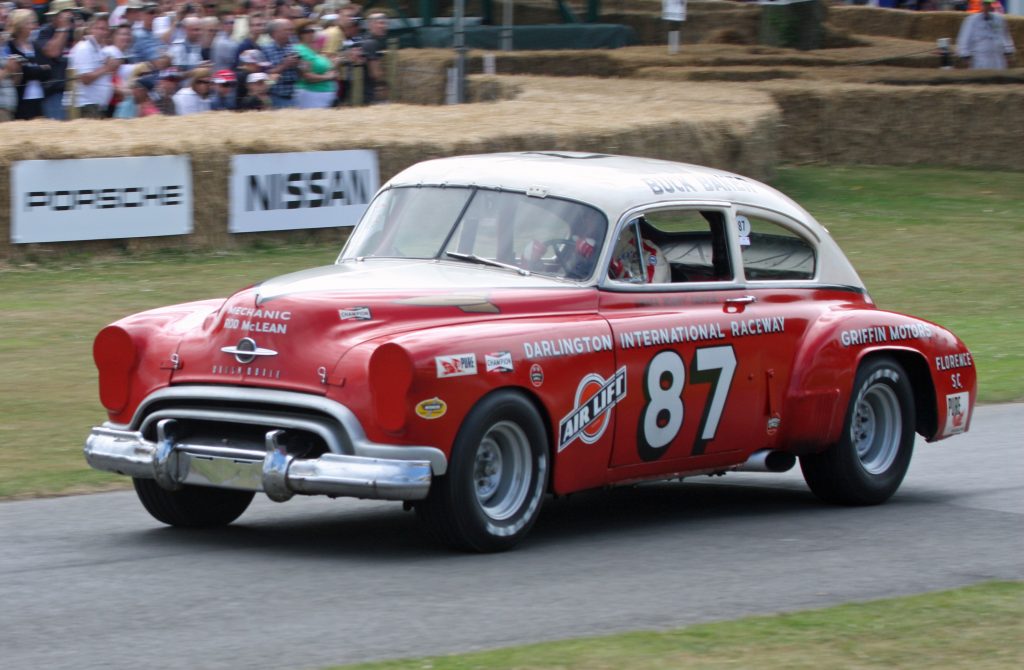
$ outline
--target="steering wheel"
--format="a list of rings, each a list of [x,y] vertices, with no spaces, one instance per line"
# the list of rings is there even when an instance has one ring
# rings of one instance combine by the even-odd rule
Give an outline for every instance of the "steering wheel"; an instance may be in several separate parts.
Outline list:
[[[572,239],[566,238],[552,238],[542,242],[543,249],[551,248],[559,267],[564,271],[567,276],[575,275],[578,256],[576,249],[576,243]]]

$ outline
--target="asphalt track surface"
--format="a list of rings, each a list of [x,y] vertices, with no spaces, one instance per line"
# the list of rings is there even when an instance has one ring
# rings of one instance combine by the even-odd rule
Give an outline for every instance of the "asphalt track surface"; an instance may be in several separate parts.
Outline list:
[[[261,495],[237,524],[219,531],[183,531],[160,526],[143,511],[132,492],[0,503],[0,665],[6,668],[312,668],[371,659],[441,654],[638,629],[663,629],[692,623],[943,589],[991,579],[1024,579],[1024,404],[978,408],[971,433],[934,445],[919,444],[905,485],[887,505],[850,509],[821,505],[807,491],[797,470],[781,475],[747,473],[614,490],[549,501],[528,541],[518,551],[485,556],[454,554],[433,546],[399,504],[302,498],[279,506]]]

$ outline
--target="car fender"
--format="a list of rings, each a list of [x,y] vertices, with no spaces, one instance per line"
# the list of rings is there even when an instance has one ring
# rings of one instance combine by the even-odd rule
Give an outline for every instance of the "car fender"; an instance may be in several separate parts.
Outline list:
[[[895,357],[907,372],[914,390],[917,412],[916,430],[931,442],[966,430],[977,394],[976,370],[967,346],[950,331],[929,321],[882,310],[868,309],[837,309],[823,313],[805,332],[794,359],[793,370],[784,405],[782,446],[797,453],[823,449],[839,439],[858,367],[867,357],[885,354]],[[953,401],[964,404],[962,408],[947,406]],[[959,425],[952,425],[959,417]]]
[[[515,389],[533,401],[546,425],[553,458],[553,485],[556,490],[574,490],[605,483],[614,431],[607,431],[601,440],[584,450],[557,451],[559,421],[572,412],[582,380],[590,374],[610,378],[615,372],[615,354],[608,321],[591,312],[572,316],[515,318],[443,326],[365,342],[347,351],[337,369],[345,371],[332,380],[328,396],[353,409],[370,439],[381,443],[430,445],[450,456],[451,447],[466,415],[483,397],[500,389]],[[389,414],[397,406],[401,416]]]
[[[101,395],[111,422],[120,425],[128,425],[140,403],[153,392],[170,384],[171,373],[179,367],[177,348],[184,334],[211,318],[223,303],[223,299],[212,299],[179,304],[146,311],[125,317],[106,326],[94,339],[93,356],[97,368]],[[109,402],[112,395],[117,398],[116,402]]]

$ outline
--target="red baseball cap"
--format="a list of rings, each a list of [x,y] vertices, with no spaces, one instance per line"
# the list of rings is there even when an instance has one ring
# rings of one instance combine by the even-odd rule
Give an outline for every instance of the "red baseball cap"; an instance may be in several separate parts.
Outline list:
[[[235,83],[236,79],[235,74],[230,70],[224,69],[216,72],[213,78],[213,83],[218,84]]]

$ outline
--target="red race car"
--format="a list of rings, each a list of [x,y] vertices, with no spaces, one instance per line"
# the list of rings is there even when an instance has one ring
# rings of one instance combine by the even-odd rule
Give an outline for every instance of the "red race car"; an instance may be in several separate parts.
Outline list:
[[[756,181],[718,170],[649,159],[574,153],[519,153],[448,158],[418,164],[397,175],[378,192],[335,264],[272,279],[222,299],[182,304],[129,316],[101,330],[93,344],[101,397],[110,420],[92,430],[84,450],[91,466],[131,476],[142,504],[158,521],[177,526],[214,526],[235,521],[259,490],[278,502],[299,494],[405,500],[436,535],[455,547],[478,551],[505,550],[522,540],[537,518],[545,496],[623,483],[743,469],[782,471],[799,462],[810,490],[826,501],[854,505],[881,504],[897,490],[910,462],[915,432],[932,441],[967,431],[977,393],[974,360],[962,341],[940,325],[876,308],[859,277],[825,229],[791,199]]]

